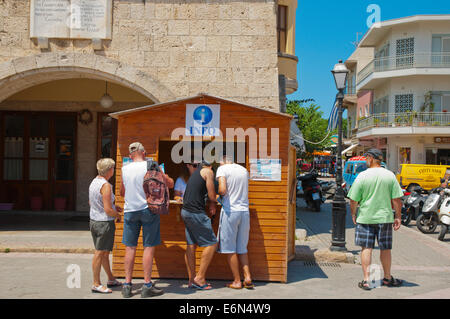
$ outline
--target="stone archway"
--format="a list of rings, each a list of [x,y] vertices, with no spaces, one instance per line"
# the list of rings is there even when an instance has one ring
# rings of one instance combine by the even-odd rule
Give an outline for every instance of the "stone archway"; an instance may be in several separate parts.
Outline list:
[[[4,100],[15,93],[36,85],[50,81],[73,78],[87,78],[103,80],[107,80],[124,86],[134,90],[147,97],[155,103],[173,100],[177,97],[166,87],[147,73],[118,61],[95,54],[75,53],[44,53],[23,57],[16,58],[0,64],[0,101]]]

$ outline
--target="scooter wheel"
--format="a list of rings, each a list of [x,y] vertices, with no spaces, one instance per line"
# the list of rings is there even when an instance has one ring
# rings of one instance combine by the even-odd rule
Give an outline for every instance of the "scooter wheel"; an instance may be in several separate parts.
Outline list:
[[[411,208],[407,208],[403,207],[402,209],[401,216],[401,221],[402,225],[407,226],[408,226],[412,218],[410,211]]]
[[[438,239],[441,241],[443,241],[445,236],[448,231],[448,226],[443,224],[441,224],[440,227],[440,231]]]
[[[429,234],[434,232],[436,229],[438,225],[438,219],[437,215],[433,214],[431,218],[426,217],[422,214],[416,219],[416,224],[419,230],[423,233]]]

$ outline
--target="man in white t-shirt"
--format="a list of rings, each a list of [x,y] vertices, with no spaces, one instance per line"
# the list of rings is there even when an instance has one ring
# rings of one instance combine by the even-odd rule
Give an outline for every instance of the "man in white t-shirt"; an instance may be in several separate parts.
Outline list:
[[[228,262],[234,277],[234,281],[226,286],[235,289],[242,289],[242,287],[250,289],[254,288],[251,277],[249,266],[247,246],[249,237],[250,223],[248,192],[248,182],[249,176],[248,171],[244,167],[233,162],[233,157],[225,154],[216,173],[216,178],[219,183],[218,193],[222,196],[222,208],[220,217],[219,232],[219,252],[227,255]],[[239,261],[243,267],[244,279],[244,285],[242,286],[239,269]]]
[[[142,227],[143,244],[144,248],[143,259],[144,283],[141,294],[142,298],[164,294],[162,290],[155,287],[152,283],[151,279],[153,259],[155,251],[155,247],[161,243],[160,236],[160,216],[151,212],[149,208],[143,186],[144,178],[147,172],[147,161],[145,155],[146,153],[142,143],[136,142],[129,145],[129,152],[132,162],[122,167],[122,183],[120,193],[125,200],[124,209],[124,220],[123,237],[122,242],[126,246],[124,266],[125,266],[125,283],[123,284],[122,293],[125,298],[132,297],[132,277],[138,239]],[[169,176],[165,174],[166,182],[169,188],[173,188],[173,181]]]

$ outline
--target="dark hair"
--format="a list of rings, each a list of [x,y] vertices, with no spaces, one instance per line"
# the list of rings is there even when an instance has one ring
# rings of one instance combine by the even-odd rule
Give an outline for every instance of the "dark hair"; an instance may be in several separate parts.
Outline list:
[[[190,173],[187,167],[187,163],[183,165],[182,166],[180,176],[181,177],[182,177],[185,182],[187,182],[190,176]]]

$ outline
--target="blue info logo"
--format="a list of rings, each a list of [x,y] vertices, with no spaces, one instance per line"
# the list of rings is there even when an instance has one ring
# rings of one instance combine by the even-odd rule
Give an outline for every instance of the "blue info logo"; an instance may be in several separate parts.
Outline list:
[[[220,104],[186,104],[186,136],[220,136]]]
[[[193,117],[196,122],[202,125],[206,125],[210,123],[211,122],[213,117],[213,113],[211,109],[207,106],[205,105],[201,105],[194,110]]]

